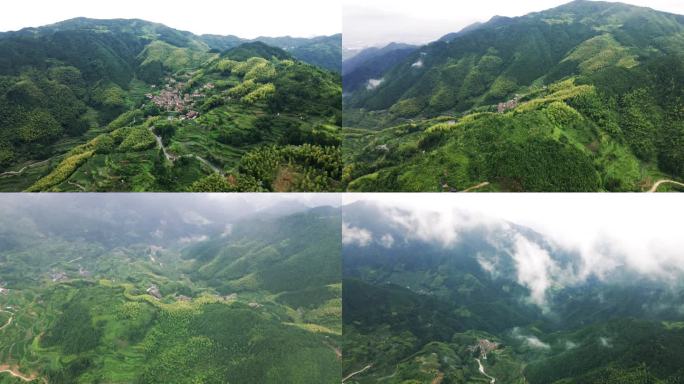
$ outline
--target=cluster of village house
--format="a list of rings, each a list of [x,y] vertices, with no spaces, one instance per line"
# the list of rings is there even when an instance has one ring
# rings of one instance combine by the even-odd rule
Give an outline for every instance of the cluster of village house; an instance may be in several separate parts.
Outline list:
[[[487,359],[487,354],[490,352],[495,350],[499,347],[499,343],[487,340],[488,339],[479,339],[477,344],[473,346],[467,347],[472,352],[479,352],[480,357],[485,360]]]
[[[519,96],[516,95],[513,99],[498,104],[497,109],[498,113],[503,113],[508,110],[515,109],[518,105]]]
[[[57,270],[50,272],[50,279],[54,282],[59,282],[64,281],[68,279],[68,275],[65,272],[61,271],[55,271]],[[79,270],[78,275],[82,277],[89,277],[91,273],[86,269],[81,266],[79,266]]]
[[[184,92],[188,83],[177,81],[173,78],[167,78],[167,82],[164,89],[161,90],[157,96],[148,92],[145,96],[153,103],[159,107],[167,111],[174,111],[181,114],[181,119],[194,119],[198,117],[199,113],[191,108],[195,106],[195,100],[205,97],[205,94],[196,91],[191,93]],[[213,83],[207,83],[201,88],[205,90],[210,90],[215,87]]]

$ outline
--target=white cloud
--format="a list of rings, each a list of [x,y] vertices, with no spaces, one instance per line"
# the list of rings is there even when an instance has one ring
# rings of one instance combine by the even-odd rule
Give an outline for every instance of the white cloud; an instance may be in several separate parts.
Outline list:
[[[351,194],[342,197],[345,205],[359,200],[375,202],[385,210],[389,222],[406,233],[406,238],[436,243],[446,247],[456,245],[462,231],[479,226],[484,226],[502,233],[516,229],[506,223],[513,223],[530,228],[540,233],[554,251],[568,256],[573,263],[559,266],[544,247],[523,236],[510,238],[502,243],[496,237],[488,238],[488,242],[500,251],[510,251],[517,268],[518,281],[530,289],[532,302],[543,306],[549,289],[555,285],[565,286],[580,283],[593,275],[604,280],[617,270],[628,270],[646,277],[674,284],[681,281],[684,271],[684,238],[680,221],[684,214],[684,205],[680,194],[399,194]],[[484,270],[495,274],[500,266],[491,254],[479,254],[477,260]]]
[[[366,88],[368,90],[372,90],[378,87],[382,83],[384,79],[380,78],[382,79],[369,79]]]
[[[603,337],[599,337],[599,342],[601,345],[602,346],[608,348],[612,348],[613,345],[612,344],[609,338]]]
[[[553,283],[553,277],[557,274],[559,269],[550,256],[548,252],[526,238],[520,235],[516,235],[512,256],[516,262],[518,283],[530,289],[530,300],[539,306],[545,306],[546,302],[546,291]]]
[[[514,327],[512,331],[513,337],[517,339],[522,340],[528,347],[536,349],[550,349],[550,345],[542,341],[537,337],[533,335],[527,335],[523,334],[518,327]]]
[[[355,244],[359,246],[364,247],[370,244],[373,238],[372,233],[366,229],[354,227],[346,223],[342,223],[342,243],[345,245],[350,245]]]
[[[179,240],[180,243],[192,243],[197,242],[204,241],[208,239],[208,236],[204,235],[194,235],[190,236],[182,237]]]
[[[393,246],[394,242],[394,237],[390,234],[386,234],[382,236],[379,241],[380,245],[386,248],[390,248]]]
[[[195,225],[206,225],[212,222],[206,218],[195,211],[188,210],[181,213],[181,218],[184,223]]]
[[[442,212],[432,210],[410,209],[407,210],[401,205],[392,206],[390,199],[390,204],[383,204],[382,198],[378,202],[384,205],[385,211],[390,221],[394,226],[404,230],[408,239],[420,240],[428,242],[436,242],[446,247],[452,245],[457,242],[459,232],[466,228],[471,228],[477,225],[483,225],[491,221],[479,216],[474,216],[465,211],[459,210],[447,210],[446,206]]]
[[[485,257],[480,253],[479,252],[476,258],[481,268],[489,273],[494,275],[497,272],[495,266],[494,262]]]

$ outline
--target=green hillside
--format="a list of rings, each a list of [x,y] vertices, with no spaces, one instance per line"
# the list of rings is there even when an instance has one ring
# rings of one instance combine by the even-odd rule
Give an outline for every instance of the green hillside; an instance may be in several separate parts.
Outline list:
[[[222,223],[210,224],[211,210],[234,207],[185,195],[170,199],[139,217],[155,202],[148,198],[99,199],[99,216],[88,218],[88,214],[68,208],[54,210],[52,223],[41,222],[39,204],[13,201],[15,208],[3,205],[0,234],[2,272],[0,366],[35,382],[64,383],[108,382],[113,383],[337,383],[340,376],[339,345],[341,333],[341,286],[339,256],[339,209],[317,208],[290,215],[267,218],[251,214],[241,219],[224,216]],[[88,221],[108,227],[113,215],[139,231],[129,232],[119,224],[108,237],[91,236],[77,221]],[[294,280],[290,272],[306,270],[321,264],[330,266],[310,281]],[[298,236],[315,227],[314,236],[304,244]],[[257,223],[278,237],[268,238],[253,226]],[[0,374],[0,382],[15,382],[7,372]],[[189,225],[189,217],[206,219]],[[218,256],[210,257],[206,250],[211,248]],[[59,203],[59,198],[49,196],[50,203]],[[281,269],[272,267],[276,259]],[[245,204],[235,200],[235,207]]]
[[[352,191],[460,191],[464,190],[523,191],[648,191],[658,179],[681,180],[684,176],[681,140],[684,136],[681,113],[684,70],[681,57],[684,40],[684,17],[617,3],[578,0],[553,9],[516,18],[497,17],[484,24],[419,48],[406,59],[377,77],[377,84],[350,94],[345,101],[345,182]],[[675,184],[663,184],[662,191],[677,188]]]
[[[75,19],[50,26],[0,34],[0,118],[0,190],[108,191],[333,190],[340,188],[339,136],[341,83],[339,75],[297,60],[287,52],[260,42],[241,42],[220,53],[210,48],[199,36],[139,20],[103,20]]]

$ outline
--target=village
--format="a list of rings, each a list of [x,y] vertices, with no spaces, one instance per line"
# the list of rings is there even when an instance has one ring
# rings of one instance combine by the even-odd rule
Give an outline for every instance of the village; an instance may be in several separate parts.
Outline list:
[[[487,354],[499,348],[500,344],[496,342],[490,341],[486,339],[478,339],[477,344],[472,346],[468,347],[468,350],[474,353],[478,353],[480,358],[487,360]]]
[[[188,83],[183,81],[178,81],[172,77],[167,77],[165,87],[157,94],[148,93],[144,96],[159,108],[168,112],[175,112],[180,114],[180,120],[199,118],[199,113],[195,109],[197,102],[205,97],[205,94],[197,91],[190,93],[186,92],[188,89]],[[214,83],[208,83],[202,86],[202,90],[210,90],[215,88]]]
[[[497,106],[497,112],[499,113],[503,113],[509,110],[511,110],[517,108],[519,100],[519,96],[517,94],[514,98],[505,102],[499,103]]]

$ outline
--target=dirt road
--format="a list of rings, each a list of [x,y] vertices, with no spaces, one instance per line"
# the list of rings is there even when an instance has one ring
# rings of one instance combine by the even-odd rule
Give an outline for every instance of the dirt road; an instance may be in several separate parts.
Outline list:
[[[490,383],[493,384],[496,382],[496,379],[485,372],[484,367],[481,362],[479,358],[474,359],[476,360],[479,366],[479,372],[485,376],[490,379]]]
[[[679,186],[684,187],[684,183],[679,182],[672,180],[667,179],[663,179],[657,181],[648,192],[651,193],[656,192],[660,185],[669,183],[670,184],[674,184]]]
[[[342,383],[354,376],[363,372],[371,368],[373,364],[369,364],[360,370],[351,373],[342,379]]]
[[[26,169],[32,168],[47,162],[51,159],[47,159],[42,161],[30,164],[26,166],[25,166],[18,171],[9,171],[1,173],[0,172],[0,177],[4,177],[21,175]]]
[[[36,374],[32,374],[28,376],[24,376],[21,372],[19,372],[17,367],[12,367],[6,364],[2,364],[4,365],[0,365],[0,373],[8,373],[14,377],[18,378],[26,382],[30,382],[33,381],[37,379],[37,375]],[[47,384],[47,381],[43,379],[42,381]]]
[[[469,192],[478,189],[482,188],[489,185],[491,183],[487,182],[483,182],[481,183],[466,189],[461,192]]]

